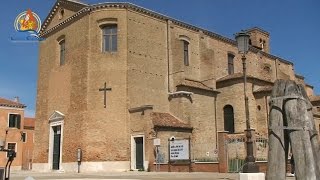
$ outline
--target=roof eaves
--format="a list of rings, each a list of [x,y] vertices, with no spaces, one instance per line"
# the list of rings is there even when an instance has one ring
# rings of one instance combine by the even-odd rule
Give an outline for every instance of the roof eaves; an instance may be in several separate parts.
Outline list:
[[[193,130],[193,127],[183,126],[184,127],[180,126],[174,126],[160,125],[154,125],[154,128],[165,128],[178,129]]]
[[[306,86],[312,88],[313,89],[315,87],[309,84],[305,83]]]
[[[164,20],[171,20],[172,22],[173,23],[192,30],[197,31],[197,32],[202,31],[204,34],[219,40],[223,41],[232,45],[236,45],[236,41],[232,39],[223,36],[208,30],[201,28],[195,26],[176,19],[167,16],[162,14],[142,7],[131,3],[125,2],[116,2],[118,3],[111,2],[108,2],[104,3],[99,3],[85,6],[93,10],[101,8],[112,7],[125,8],[134,10],[138,12],[141,12],[154,17]],[[293,65],[293,63],[284,59],[267,53],[262,51],[252,46],[248,49],[255,53],[259,52],[263,55],[269,58],[280,61],[287,64]],[[52,14],[52,9],[47,18]],[[44,31],[42,27],[40,32]],[[58,2],[57,2],[54,7],[55,7]],[[44,21],[48,21],[47,19]]]
[[[19,108],[25,108],[26,106],[22,104],[20,105],[14,105],[4,104],[0,104],[0,106],[4,107],[8,107]]]
[[[42,35],[44,32],[44,30],[51,21],[54,15],[58,8],[61,4],[62,3],[66,2],[70,2],[76,4],[78,4],[80,8],[81,7],[83,8],[77,12],[77,13],[81,11],[82,9],[90,6],[90,5],[80,2],[72,0],[65,0],[63,1],[59,0],[61,1],[56,1],[56,2],[51,9],[49,13],[43,22],[39,33],[42,37]],[[62,21],[61,23],[63,23]]]

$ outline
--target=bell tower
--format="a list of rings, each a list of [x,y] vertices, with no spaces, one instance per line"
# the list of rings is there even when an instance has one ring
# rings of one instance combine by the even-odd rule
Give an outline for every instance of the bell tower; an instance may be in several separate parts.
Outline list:
[[[257,27],[255,27],[247,30],[250,36],[249,44],[267,53],[270,53],[269,37],[269,33]]]

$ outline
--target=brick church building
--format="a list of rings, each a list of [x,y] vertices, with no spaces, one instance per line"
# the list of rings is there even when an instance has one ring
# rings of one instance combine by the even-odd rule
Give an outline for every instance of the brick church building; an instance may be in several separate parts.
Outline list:
[[[194,162],[218,162],[219,149],[224,143],[218,143],[219,132],[226,132],[230,135],[242,134],[246,128],[243,91],[242,62],[234,40],[141,7],[128,3],[102,3],[89,5],[78,1],[66,0],[59,0],[55,4],[44,21],[40,33],[45,40],[40,43],[34,158],[33,169],[40,171],[58,170],[63,171],[77,171],[77,149],[82,150],[81,171],[101,171],[154,170],[155,154],[160,158],[161,168],[166,167],[168,160],[168,139],[173,137],[177,139],[190,139],[190,159]],[[248,81],[247,86],[249,100],[250,122],[258,135],[267,137],[268,129],[268,102],[273,84],[277,79],[290,79],[304,85],[314,107],[317,129],[319,125],[320,97],[313,94],[313,87],[304,82],[304,77],[295,73],[293,64],[289,61],[270,54],[269,33],[257,27],[247,30],[250,35],[250,48],[247,58]],[[160,139],[160,149],[155,153],[154,139]]]

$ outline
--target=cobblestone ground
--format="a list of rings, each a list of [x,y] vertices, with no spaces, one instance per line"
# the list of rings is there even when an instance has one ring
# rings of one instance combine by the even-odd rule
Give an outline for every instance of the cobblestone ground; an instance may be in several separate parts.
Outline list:
[[[50,173],[40,173],[24,171],[19,171],[13,172],[11,174],[10,180],[239,180],[238,174],[234,173],[202,173],[198,172],[194,173],[177,173],[173,172],[169,173],[141,172],[135,172],[113,173],[83,173],[79,174],[75,173],[56,173],[58,172]],[[294,177],[288,177],[287,180],[294,180]]]

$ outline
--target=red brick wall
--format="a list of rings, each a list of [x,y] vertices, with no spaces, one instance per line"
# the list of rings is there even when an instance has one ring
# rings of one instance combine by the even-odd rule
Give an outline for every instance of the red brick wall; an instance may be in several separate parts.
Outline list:
[[[171,164],[169,169],[169,165],[167,164],[161,164],[160,167],[160,171],[163,172],[170,172],[168,171],[175,172],[219,172],[219,163],[192,163],[191,166],[188,164]],[[155,171],[156,166],[154,163],[153,166],[150,167],[149,171]]]

